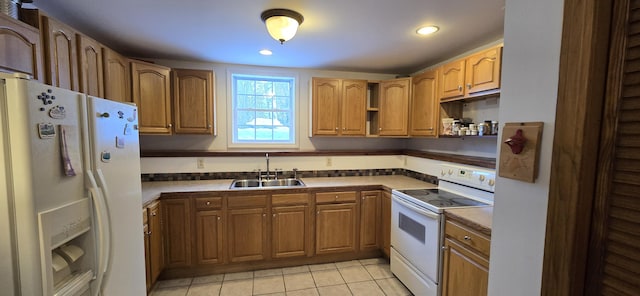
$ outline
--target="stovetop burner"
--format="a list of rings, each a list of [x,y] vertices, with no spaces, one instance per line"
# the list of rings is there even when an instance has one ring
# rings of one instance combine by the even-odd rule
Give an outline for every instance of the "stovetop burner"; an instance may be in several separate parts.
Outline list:
[[[415,199],[419,202],[426,205],[434,210],[439,211],[446,208],[463,207],[486,206],[488,204],[458,195],[444,190],[434,189],[412,189],[410,190],[398,190],[398,192]]]

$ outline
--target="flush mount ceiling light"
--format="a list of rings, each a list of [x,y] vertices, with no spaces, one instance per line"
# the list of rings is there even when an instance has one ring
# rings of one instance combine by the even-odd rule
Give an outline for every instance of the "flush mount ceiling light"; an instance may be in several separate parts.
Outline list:
[[[435,26],[423,26],[425,27],[421,27],[416,30],[416,33],[420,35],[429,35],[434,33],[438,31],[439,29],[439,27]]]
[[[299,25],[303,22],[304,18],[300,13],[286,9],[269,9],[261,13],[261,18],[265,24],[271,37],[278,41],[282,44],[295,36]]]
[[[267,49],[263,49],[259,51],[260,54],[265,56],[269,56],[273,54],[271,50]]]

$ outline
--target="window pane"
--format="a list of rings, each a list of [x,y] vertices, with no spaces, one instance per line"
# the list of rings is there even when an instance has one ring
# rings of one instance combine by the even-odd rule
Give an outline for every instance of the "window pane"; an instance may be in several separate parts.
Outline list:
[[[294,103],[294,78],[244,75],[232,74],[233,86],[233,113],[232,123],[233,133],[232,143],[251,143],[260,144],[273,143],[294,144],[295,124]]]
[[[238,94],[237,97],[237,107],[235,108],[242,109],[247,109],[251,108],[251,109],[255,108],[255,105],[256,101],[254,96],[250,95],[242,95]]]

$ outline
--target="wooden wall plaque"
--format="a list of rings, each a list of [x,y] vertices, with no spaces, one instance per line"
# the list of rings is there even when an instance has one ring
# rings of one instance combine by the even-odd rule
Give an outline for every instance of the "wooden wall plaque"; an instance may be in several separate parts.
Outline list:
[[[541,137],[543,128],[543,122],[524,122],[520,123],[506,123],[502,129],[502,139],[499,143],[501,147],[499,162],[499,176],[502,177],[534,183],[538,173]]]

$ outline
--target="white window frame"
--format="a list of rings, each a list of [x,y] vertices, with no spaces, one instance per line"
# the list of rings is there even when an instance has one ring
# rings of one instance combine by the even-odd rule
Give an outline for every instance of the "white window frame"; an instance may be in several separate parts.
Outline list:
[[[289,149],[299,148],[299,133],[300,127],[299,122],[300,118],[299,107],[299,78],[297,73],[286,71],[273,71],[251,68],[231,68],[227,70],[227,114],[227,148],[234,148],[276,149],[280,148]],[[234,100],[233,75],[261,76],[290,78],[294,79],[293,88],[293,98],[291,103],[291,107],[293,119],[293,130],[292,137],[293,143],[254,142],[248,142],[234,143]]]

